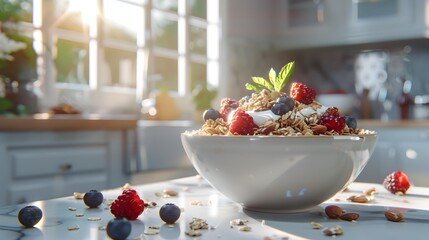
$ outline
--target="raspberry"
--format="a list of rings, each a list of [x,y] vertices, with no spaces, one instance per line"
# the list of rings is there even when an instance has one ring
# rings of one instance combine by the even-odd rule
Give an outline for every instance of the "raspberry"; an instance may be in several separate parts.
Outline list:
[[[112,214],[117,218],[126,218],[129,220],[134,220],[143,212],[144,208],[144,201],[140,199],[136,191],[131,189],[132,190],[124,190],[122,194],[118,196],[118,197],[112,204],[110,209]]]
[[[397,170],[386,176],[386,177],[383,182],[383,184],[387,190],[394,194],[405,194],[408,189],[409,189],[410,185],[407,175],[404,172]]]
[[[344,118],[340,116],[338,109],[336,107],[332,107],[327,109],[320,119],[318,120],[318,124],[326,126],[328,131],[334,130],[335,132],[340,133],[342,132],[346,124],[345,120]]]
[[[239,107],[239,102],[233,99],[229,98],[223,98],[221,101],[220,107],[220,111],[221,117],[225,120],[223,121],[227,121],[229,113],[233,110]]]
[[[315,90],[304,84],[298,82],[294,82],[291,87],[290,94],[291,97],[295,100],[304,104],[309,104],[313,102],[317,95]]]
[[[253,135],[255,130],[257,126],[254,122],[252,117],[244,111],[240,109],[236,111],[235,110],[231,123],[229,127],[229,130],[232,134],[237,135]]]

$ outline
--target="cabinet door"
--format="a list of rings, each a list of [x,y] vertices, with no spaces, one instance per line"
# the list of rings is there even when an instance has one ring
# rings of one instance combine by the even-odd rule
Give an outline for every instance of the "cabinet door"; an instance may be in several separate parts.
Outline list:
[[[424,31],[424,3],[420,0],[380,0],[376,1],[370,0],[348,0],[349,6],[347,10],[350,17],[348,31],[348,41],[360,43],[360,42],[385,41],[414,38],[415,37],[419,37]]]
[[[328,0],[284,0],[278,2],[275,11],[276,20],[275,25],[275,32],[282,37],[275,39],[275,45],[283,49],[293,49],[311,47],[327,46],[341,43],[341,36],[344,32],[343,29],[346,23],[344,20],[347,16],[343,10],[347,7],[346,1]]]

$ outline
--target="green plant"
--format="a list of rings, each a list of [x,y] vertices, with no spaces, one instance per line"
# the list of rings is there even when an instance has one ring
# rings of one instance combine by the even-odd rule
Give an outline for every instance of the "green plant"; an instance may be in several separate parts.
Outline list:
[[[20,1],[4,0],[0,0],[0,32],[3,40],[2,44],[3,50],[10,50],[3,53],[5,57],[0,63],[0,74],[14,81],[31,81],[35,80],[37,76],[36,69],[36,54],[33,48],[33,43],[32,34],[29,32],[25,34],[20,27],[21,21],[31,21],[31,17],[32,1],[28,0]],[[10,44],[14,45],[14,48],[7,48]],[[2,54],[0,50],[0,55]]]
[[[6,113],[13,107],[13,103],[8,99],[4,97],[0,97],[0,114]]]
[[[197,110],[205,110],[211,108],[211,103],[216,96],[218,91],[214,90],[210,90],[205,86],[200,86],[202,85],[195,87],[192,93],[193,97],[193,103],[194,103]]]

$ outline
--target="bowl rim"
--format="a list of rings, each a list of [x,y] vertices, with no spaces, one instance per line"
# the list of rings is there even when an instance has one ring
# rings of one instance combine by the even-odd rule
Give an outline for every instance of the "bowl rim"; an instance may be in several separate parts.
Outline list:
[[[233,139],[238,138],[301,138],[322,139],[353,139],[357,138],[374,137],[378,137],[377,133],[360,134],[348,135],[298,135],[294,136],[276,135],[196,135],[191,132],[193,131],[186,131],[181,133],[181,135],[190,137],[207,138],[229,138]]]

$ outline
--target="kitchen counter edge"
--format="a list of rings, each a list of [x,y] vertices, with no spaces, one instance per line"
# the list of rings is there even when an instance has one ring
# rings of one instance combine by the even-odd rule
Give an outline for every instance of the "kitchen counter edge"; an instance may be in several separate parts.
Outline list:
[[[35,116],[15,117],[0,117],[0,131],[4,132],[19,131],[63,131],[86,130],[108,130],[129,129],[133,129],[137,127],[138,118],[134,116],[118,116],[82,115],[63,115],[59,116],[47,115],[33,115]]]

